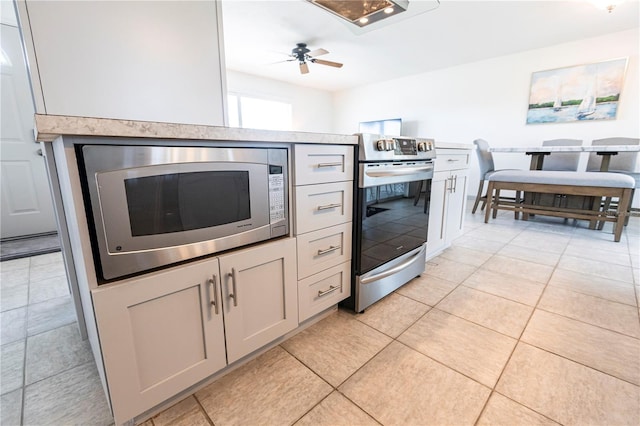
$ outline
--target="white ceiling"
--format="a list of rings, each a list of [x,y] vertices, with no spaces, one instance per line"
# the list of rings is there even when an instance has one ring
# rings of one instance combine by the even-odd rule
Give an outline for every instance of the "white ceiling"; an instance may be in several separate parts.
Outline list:
[[[408,11],[379,23],[381,27],[358,34],[358,28],[304,0],[273,1],[223,0],[222,5],[226,63],[228,69],[325,90],[333,91],[514,53],[640,27],[640,0],[626,0],[611,13],[596,8],[589,0],[503,1],[473,1],[442,0],[438,8],[436,0],[410,0]],[[310,49],[324,48],[330,52],[320,58],[345,63],[341,69],[309,63],[310,73],[302,76],[296,62],[276,62],[286,60],[295,44],[305,41]]]

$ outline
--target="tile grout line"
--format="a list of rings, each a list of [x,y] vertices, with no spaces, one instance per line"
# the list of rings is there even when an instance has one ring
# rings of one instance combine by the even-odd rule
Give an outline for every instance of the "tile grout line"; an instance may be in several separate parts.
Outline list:
[[[24,424],[25,409],[26,401],[26,366],[28,346],[28,338],[27,334],[28,326],[28,308],[30,293],[30,284],[31,266],[32,260],[30,256],[29,258],[28,278],[27,285],[27,303],[25,311],[24,349],[22,368],[22,375],[21,400],[20,425]]]
[[[549,282],[556,268],[555,266],[543,288],[536,303],[533,308],[516,341],[516,342],[498,376],[485,403],[479,413],[473,425],[477,425],[487,408],[489,402],[494,393],[499,393],[496,389],[502,378],[508,365],[513,357],[514,354],[529,323],[535,312],[537,307],[545,292]],[[517,401],[516,402],[520,405],[539,414],[537,411]],[[542,415],[547,419],[549,417]],[[566,246],[563,252],[566,251]]]

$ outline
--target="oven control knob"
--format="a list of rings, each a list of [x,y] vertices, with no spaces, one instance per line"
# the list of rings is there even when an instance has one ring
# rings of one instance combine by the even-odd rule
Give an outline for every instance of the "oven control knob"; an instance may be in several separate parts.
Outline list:
[[[395,141],[393,140],[389,140],[381,139],[376,142],[376,149],[379,151],[393,151],[395,148]]]
[[[428,146],[426,142],[418,142],[417,146],[417,150],[420,152],[425,152],[428,150]]]

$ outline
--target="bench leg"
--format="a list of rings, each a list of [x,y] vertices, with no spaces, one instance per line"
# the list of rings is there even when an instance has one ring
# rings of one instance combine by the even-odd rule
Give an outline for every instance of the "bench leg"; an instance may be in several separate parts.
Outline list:
[[[631,197],[632,189],[624,189],[622,195],[618,201],[617,212],[617,219],[615,223],[614,234],[614,241],[619,243],[621,236],[626,220],[628,213],[629,206],[631,202]]]
[[[515,197],[514,204],[515,202],[514,209],[514,219],[518,220],[519,218],[519,205],[521,201],[521,190],[520,192],[519,190],[515,192]]]

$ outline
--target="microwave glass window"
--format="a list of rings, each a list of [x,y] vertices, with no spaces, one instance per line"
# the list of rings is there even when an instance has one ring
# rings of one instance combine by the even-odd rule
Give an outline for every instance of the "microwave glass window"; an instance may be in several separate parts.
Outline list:
[[[251,218],[249,186],[249,171],[210,171],[204,172],[178,173],[128,179],[124,180],[132,237],[161,234],[206,228],[246,220]]]

